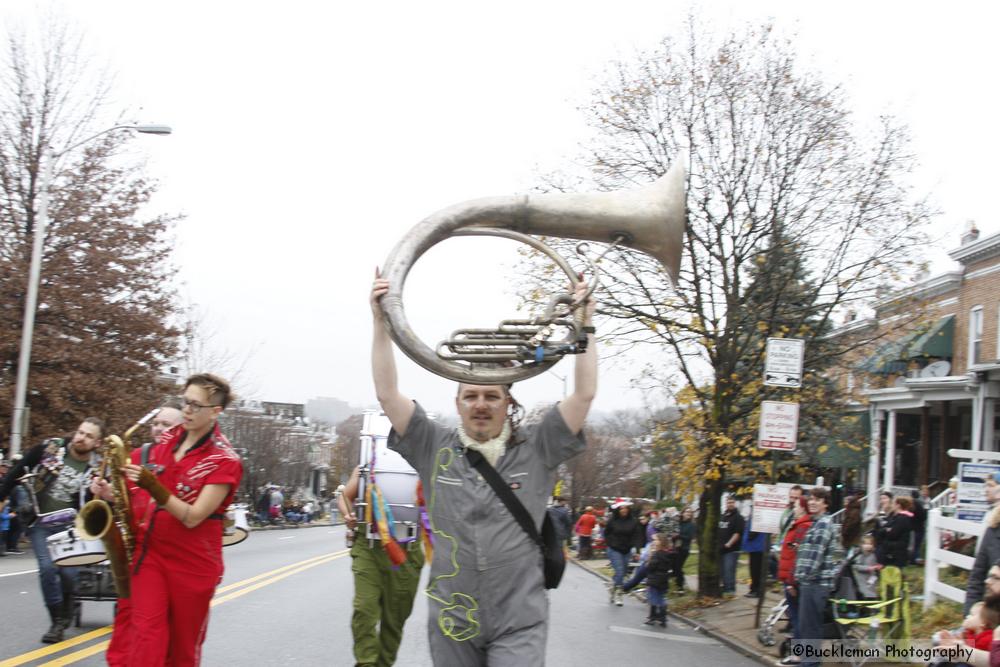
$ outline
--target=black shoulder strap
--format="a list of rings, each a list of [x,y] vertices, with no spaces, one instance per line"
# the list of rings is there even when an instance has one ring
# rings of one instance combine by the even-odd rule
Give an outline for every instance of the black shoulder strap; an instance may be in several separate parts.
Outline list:
[[[141,466],[145,468],[148,464],[149,458],[149,453],[151,448],[153,444],[152,442],[147,442],[142,445],[141,452]]]
[[[465,455],[475,468],[491,486],[497,495],[530,538],[535,543],[544,551],[544,545],[531,517],[528,512],[499,474],[485,459],[480,452],[468,448]]]

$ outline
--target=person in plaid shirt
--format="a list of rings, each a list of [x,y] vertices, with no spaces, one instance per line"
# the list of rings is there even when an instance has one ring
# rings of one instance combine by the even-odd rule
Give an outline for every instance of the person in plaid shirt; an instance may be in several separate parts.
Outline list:
[[[799,605],[799,628],[802,641],[819,648],[823,635],[822,626],[827,603],[842,556],[840,547],[838,531],[828,512],[829,502],[829,491],[824,488],[815,488],[810,491],[808,507],[813,523],[798,549],[794,573]],[[817,661],[806,659],[800,665],[818,665]]]

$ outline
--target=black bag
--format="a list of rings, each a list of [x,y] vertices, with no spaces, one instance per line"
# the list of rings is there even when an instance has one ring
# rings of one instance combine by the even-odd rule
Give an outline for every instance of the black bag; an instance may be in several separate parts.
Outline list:
[[[523,505],[493,467],[485,459],[478,451],[469,449],[466,454],[467,458],[493,489],[497,495],[533,542],[539,545],[543,558],[543,568],[545,589],[557,588],[563,576],[566,564],[565,555],[554,524],[547,511],[543,522],[540,536],[531,517]]]
[[[557,588],[561,581],[566,567],[565,553],[562,545],[564,541],[560,539],[551,517],[546,513],[542,526],[541,541],[543,560],[543,569],[546,589],[552,589]]]

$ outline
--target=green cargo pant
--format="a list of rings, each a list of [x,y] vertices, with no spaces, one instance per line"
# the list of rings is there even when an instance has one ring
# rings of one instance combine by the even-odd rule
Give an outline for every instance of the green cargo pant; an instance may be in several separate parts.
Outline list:
[[[358,539],[351,550],[355,589],[353,605],[352,628],[356,666],[361,667],[389,667],[394,664],[405,622],[411,612],[424,560],[422,545],[418,542],[407,549],[407,561],[394,570],[388,557],[377,541],[370,548],[368,540]]]

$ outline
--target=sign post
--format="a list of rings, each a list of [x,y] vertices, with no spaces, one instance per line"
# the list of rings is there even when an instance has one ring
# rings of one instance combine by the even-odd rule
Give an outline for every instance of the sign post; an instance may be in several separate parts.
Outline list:
[[[804,341],[800,339],[778,338],[767,338],[764,374],[764,385],[769,386],[796,388],[801,387],[804,352]]]
[[[767,564],[770,558],[771,535],[780,533],[780,518],[788,503],[788,490],[777,486],[777,451],[795,451],[797,444],[799,405],[793,402],[761,401],[758,448],[771,450],[771,460],[772,485],[754,485],[753,520],[754,531],[767,533],[766,548],[762,559],[760,581],[761,590],[756,609],[755,627],[759,627],[764,594],[767,587]],[[804,339],[767,338],[764,363],[764,386],[798,389],[802,386],[804,351]]]
[[[797,431],[799,412],[799,403],[771,401],[762,401],[761,403],[758,448],[785,451],[795,451],[797,444]]]
[[[768,565],[770,558],[772,536],[780,533],[781,528],[780,523],[781,517],[789,502],[789,488],[776,485],[754,484],[753,492],[751,522],[754,532],[766,533],[765,549],[762,555],[759,577],[760,587],[759,596],[755,613],[755,627],[760,627],[760,619],[764,596],[767,586]],[[776,454],[772,451],[772,457]]]

